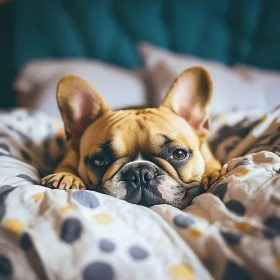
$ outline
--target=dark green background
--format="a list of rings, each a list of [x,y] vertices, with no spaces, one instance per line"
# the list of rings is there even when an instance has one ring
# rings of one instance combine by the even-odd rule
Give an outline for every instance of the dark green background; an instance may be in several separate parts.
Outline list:
[[[136,46],[137,42],[145,40],[174,51],[191,54],[223,62],[230,65],[240,62],[249,64],[264,68],[280,69],[280,1],[275,0],[109,0],[11,0],[7,3],[0,5],[0,107],[15,106],[15,98],[12,92],[12,82],[17,72],[27,61],[37,58],[85,57],[94,58],[126,67],[135,68],[141,65]]]

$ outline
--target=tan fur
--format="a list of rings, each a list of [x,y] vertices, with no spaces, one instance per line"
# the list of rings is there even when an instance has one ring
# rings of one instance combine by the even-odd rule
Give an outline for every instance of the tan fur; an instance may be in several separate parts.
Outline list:
[[[188,188],[190,182],[201,182],[206,190],[219,176],[221,167],[219,162],[214,158],[206,142],[209,124],[209,105],[212,94],[212,83],[208,72],[198,67],[183,72],[174,83],[160,108],[129,109],[116,111],[111,111],[99,93],[86,82],[77,76],[66,76],[59,84],[57,93],[59,106],[65,124],[65,128],[68,138],[68,151],[63,160],[53,174],[42,179],[42,184],[52,184],[54,188],[67,189],[71,188],[82,189],[86,187],[93,189],[112,178],[125,163],[147,156],[151,157],[151,161],[165,171],[181,186]],[[84,160],[87,156],[100,152],[100,145],[103,145],[110,140],[110,147],[114,152],[116,159],[112,165],[102,175],[99,171],[89,170]],[[173,141],[172,145],[192,151],[192,156],[188,163],[175,167],[159,155],[164,143],[163,135],[167,136]],[[189,96],[182,91],[191,92]],[[86,112],[81,109],[86,107]],[[80,110],[77,106],[81,106]]]

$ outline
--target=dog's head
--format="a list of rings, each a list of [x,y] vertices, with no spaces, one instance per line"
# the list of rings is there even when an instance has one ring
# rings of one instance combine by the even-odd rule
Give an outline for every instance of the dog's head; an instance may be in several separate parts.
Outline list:
[[[201,181],[205,166],[204,160],[200,151],[200,147],[208,133],[208,127],[209,105],[212,93],[212,84],[211,79],[207,71],[199,67],[194,67],[183,72],[174,82],[162,104],[159,108],[136,109],[128,109],[116,111],[111,110],[97,90],[81,78],[74,76],[66,76],[59,83],[57,93],[58,103],[64,123],[69,146],[77,151],[79,155],[78,173],[89,189],[94,189],[135,204],[152,205],[166,203],[181,208],[189,204],[193,197],[201,193]]]

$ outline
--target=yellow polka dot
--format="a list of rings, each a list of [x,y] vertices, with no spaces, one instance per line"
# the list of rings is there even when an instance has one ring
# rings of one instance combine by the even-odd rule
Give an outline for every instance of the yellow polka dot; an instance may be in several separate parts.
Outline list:
[[[236,222],[236,227],[239,231],[244,232],[245,232],[249,231],[251,227],[249,223],[245,222],[238,222],[237,224]]]
[[[227,123],[227,116],[225,115],[220,115],[218,119],[220,123],[224,124]]]
[[[62,205],[64,206],[60,206],[59,209],[61,212],[66,212],[71,211],[76,209],[77,208],[73,205]]]
[[[34,202],[38,202],[40,200],[44,198],[45,194],[44,192],[40,193],[37,193],[32,196],[32,197],[34,201]]]
[[[106,225],[111,223],[112,221],[112,217],[109,215],[105,213],[99,213],[101,214],[96,214],[92,216],[93,219],[100,224]]]
[[[19,234],[23,231],[24,225],[20,220],[16,219],[8,219],[3,222],[3,227],[7,230],[15,234]]]
[[[51,121],[53,126],[55,127],[59,127],[59,123],[57,119],[52,119],[52,121]]]
[[[179,264],[171,267],[170,270],[171,274],[181,280],[191,280],[195,279],[193,270],[190,266],[181,264]]]
[[[243,167],[242,170],[237,173],[233,174],[237,177],[241,177],[246,175],[250,172],[249,171],[247,168]]]
[[[197,238],[199,238],[202,234],[202,233],[199,229],[195,228],[190,228],[188,231],[192,237]]]
[[[64,129],[61,129],[56,133],[56,137],[59,138],[65,138],[65,130]]]
[[[277,257],[274,264],[276,268],[280,270],[280,256],[278,257]]]

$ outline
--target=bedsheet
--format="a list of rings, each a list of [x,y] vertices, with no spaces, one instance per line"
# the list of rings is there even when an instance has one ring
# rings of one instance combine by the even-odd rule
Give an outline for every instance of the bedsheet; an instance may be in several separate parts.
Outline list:
[[[104,280],[119,279],[123,280],[144,279],[280,279],[280,178],[279,173],[280,165],[278,139],[280,111],[277,109],[261,119],[238,121],[233,125],[232,120],[224,116],[218,119],[220,127],[211,142],[217,156],[225,163],[221,179],[212,186],[209,191],[195,198],[190,206],[183,210],[167,205],[159,205],[149,208],[131,204],[97,192],[72,190],[66,191],[48,189],[39,184],[40,177],[50,172],[62,157],[65,147],[61,132],[62,124],[42,113],[23,110],[16,110],[0,113],[0,279],[83,279]]]

